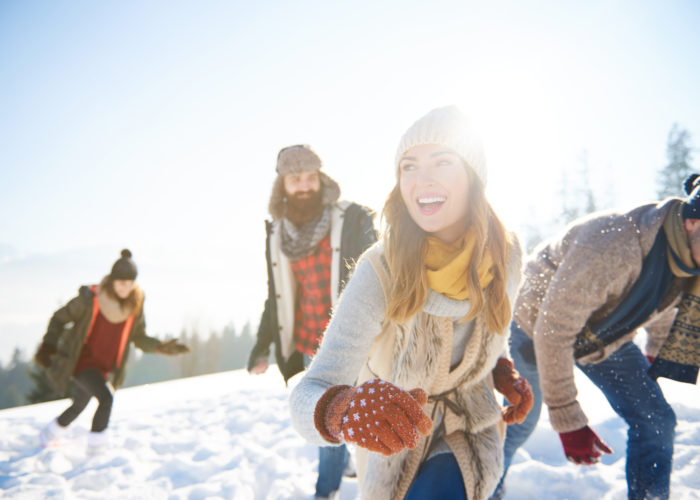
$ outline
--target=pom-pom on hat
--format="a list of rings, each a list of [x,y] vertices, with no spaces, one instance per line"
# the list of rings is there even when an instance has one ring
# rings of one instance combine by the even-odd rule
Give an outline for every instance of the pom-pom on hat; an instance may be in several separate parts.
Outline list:
[[[689,175],[684,182],[684,189],[686,194],[688,195],[684,202],[682,215],[684,219],[700,219],[700,174],[695,173]]]
[[[425,144],[435,144],[447,146],[458,154],[475,173],[485,187],[487,182],[487,173],[486,162],[482,140],[469,119],[454,105],[434,109],[414,123],[405,133],[401,139],[396,153],[395,164],[397,175],[399,161],[406,151],[415,146]]]
[[[132,255],[131,251],[127,249],[123,249],[121,252],[121,257],[113,264],[110,274],[111,278],[117,280],[135,280],[137,275],[137,267],[135,263],[132,259]]]

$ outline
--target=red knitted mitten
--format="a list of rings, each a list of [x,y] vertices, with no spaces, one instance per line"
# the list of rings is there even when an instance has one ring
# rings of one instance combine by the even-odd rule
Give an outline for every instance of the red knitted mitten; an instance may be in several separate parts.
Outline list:
[[[588,426],[582,428],[574,431],[559,434],[567,459],[573,463],[580,464],[592,465],[598,462],[603,453],[612,454],[613,450]]]
[[[371,451],[378,452],[388,456],[407,448],[414,449],[417,445],[421,434],[427,435],[432,428],[432,421],[421,407],[427,402],[427,394],[421,389],[414,389],[408,392],[403,390],[388,382],[376,378],[356,387],[346,386],[331,386],[316,404],[314,416],[316,427],[324,438],[330,441],[354,443]]]
[[[518,371],[514,369],[513,363],[510,359],[504,358],[499,358],[496,366],[492,372],[495,388],[502,394],[511,405],[507,406],[502,409],[503,419],[507,424],[522,423],[531,409],[533,404],[533,396],[531,386],[525,378],[521,377]]]

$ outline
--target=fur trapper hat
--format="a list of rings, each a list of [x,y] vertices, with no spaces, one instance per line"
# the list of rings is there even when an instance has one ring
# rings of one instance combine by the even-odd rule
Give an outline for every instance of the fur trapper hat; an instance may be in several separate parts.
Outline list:
[[[448,147],[457,153],[475,173],[485,187],[487,182],[487,172],[485,155],[482,140],[469,119],[454,105],[434,109],[414,123],[405,133],[401,139],[396,153],[395,162],[396,171],[398,177],[398,165],[401,158],[406,151],[415,146],[425,144],[436,144]]]
[[[321,171],[322,163],[320,157],[307,145],[302,144],[283,148],[278,154],[276,169],[278,175],[274,182],[268,208],[273,220],[278,220],[284,217],[286,198],[284,187],[283,177],[288,174],[315,171],[319,173],[323,205],[328,205],[337,201],[340,195],[340,188],[337,182]]]

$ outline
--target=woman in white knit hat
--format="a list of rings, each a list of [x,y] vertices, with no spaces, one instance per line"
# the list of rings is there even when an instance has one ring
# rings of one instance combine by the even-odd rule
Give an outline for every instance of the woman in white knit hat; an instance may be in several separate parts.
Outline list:
[[[436,108],[413,124],[400,140],[395,163],[397,181],[386,202],[383,213],[387,225],[382,240],[363,254],[337,306],[319,351],[307,373],[291,394],[290,403],[293,426],[309,441],[322,444],[346,442],[357,446],[357,463],[362,499],[488,498],[502,473],[504,424],[523,420],[532,403],[530,385],[515,372],[506,352],[512,302],[520,280],[521,251],[515,237],[507,232],[485,197],[486,167],[482,144],[467,118],[455,107]],[[494,394],[494,385],[512,405],[501,408]]]

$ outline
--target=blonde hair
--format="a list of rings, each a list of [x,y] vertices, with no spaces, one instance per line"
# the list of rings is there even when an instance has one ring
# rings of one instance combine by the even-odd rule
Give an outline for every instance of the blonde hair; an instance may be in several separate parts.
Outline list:
[[[483,184],[471,169],[467,168],[470,186],[469,193],[469,210],[465,232],[468,226],[473,227],[476,241],[472,259],[469,265],[467,284],[470,300],[470,310],[462,320],[469,321],[485,310],[486,331],[502,333],[511,320],[511,305],[506,293],[506,268],[512,241],[503,224],[496,214],[486,198]],[[415,223],[408,212],[400,192],[398,181],[386,200],[381,216],[386,222],[383,238],[385,253],[391,276],[391,287],[387,305],[387,318],[397,322],[404,322],[421,310],[426,300],[428,287],[425,269],[425,254],[428,234]],[[480,285],[477,270],[487,248],[493,260],[493,280],[483,291]]]

